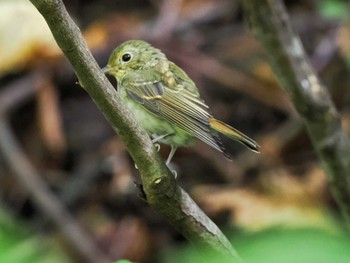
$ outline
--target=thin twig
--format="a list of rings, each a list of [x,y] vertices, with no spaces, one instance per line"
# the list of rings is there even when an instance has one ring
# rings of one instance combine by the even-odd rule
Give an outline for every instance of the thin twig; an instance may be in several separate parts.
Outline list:
[[[26,101],[34,97],[34,94],[42,87],[42,83],[47,82],[42,70],[38,69],[35,72],[27,75],[18,80],[12,82],[3,89],[0,94],[0,153],[4,158],[14,173],[18,182],[28,191],[34,202],[42,212],[56,224],[63,234],[84,257],[89,262],[110,262],[104,252],[100,251],[95,243],[89,235],[82,230],[80,226],[67,210],[62,206],[60,201],[49,191],[46,184],[41,178],[24,153],[13,134],[6,118],[14,108],[22,104]]]
[[[30,99],[36,91],[40,89],[40,85],[37,85],[38,81],[43,78],[40,71],[35,71],[35,72],[27,75],[18,80],[12,82],[7,85],[1,90],[0,95],[0,115],[5,115],[9,113],[13,109],[18,106],[18,104]]]
[[[177,186],[175,178],[161,159],[146,132],[140,128],[132,115],[120,100],[115,90],[100,70],[78,28],[67,12],[62,0],[30,0],[43,16],[48,24],[58,44],[73,67],[82,86],[90,95],[114,129],[125,143],[140,172],[144,191],[150,206],[163,216],[189,240],[218,254],[230,257],[233,262],[241,262],[241,260],[227,239],[217,227],[194,202],[182,189]]]
[[[106,263],[112,260],[108,258],[105,253],[100,250],[92,239],[80,226],[67,210],[62,206],[60,201],[51,193],[46,184],[40,177],[35,169],[31,164],[21,149],[13,135],[7,121],[4,117],[0,117],[0,152],[11,168],[18,181],[29,193],[38,208],[56,224],[63,234],[84,257],[86,262],[97,263],[95,262]]]
[[[269,57],[272,67],[280,81],[283,87],[289,95],[296,109],[302,118],[306,127],[314,147],[323,166],[327,175],[329,184],[334,197],[338,204],[349,228],[350,228],[350,144],[348,138],[342,129],[339,115],[329,95],[327,90],[315,74],[312,68],[299,38],[292,28],[288,14],[282,0],[244,0],[246,14],[248,21],[254,32],[265,48]]]

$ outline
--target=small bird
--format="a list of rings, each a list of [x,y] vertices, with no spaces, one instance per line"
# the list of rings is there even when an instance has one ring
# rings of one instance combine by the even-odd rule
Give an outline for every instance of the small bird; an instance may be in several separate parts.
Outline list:
[[[111,54],[107,66],[103,68],[103,72],[116,78],[118,85],[118,93],[126,105],[134,114],[138,122],[149,133],[153,143],[160,143],[170,145],[171,150],[165,164],[169,165],[176,150],[179,146],[189,146],[193,145],[195,138],[199,139],[220,152],[231,161],[231,156],[227,152],[218,135],[220,133],[243,144],[255,152],[259,152],[259,145],[253,140],[234,128],[214,118],[211,114],[209,108],[203,101],[195,84],[182,69],[167,59],[164,53],[143,40],[129,40],[118,46]]]

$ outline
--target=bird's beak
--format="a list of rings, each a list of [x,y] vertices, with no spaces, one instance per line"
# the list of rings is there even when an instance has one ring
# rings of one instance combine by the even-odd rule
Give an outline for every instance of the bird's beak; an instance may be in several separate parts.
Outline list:
[[[108,74],[111,70],[112,68],[107,65],[106,67],[105,65],[105,67],[101,69],[104,74]]]

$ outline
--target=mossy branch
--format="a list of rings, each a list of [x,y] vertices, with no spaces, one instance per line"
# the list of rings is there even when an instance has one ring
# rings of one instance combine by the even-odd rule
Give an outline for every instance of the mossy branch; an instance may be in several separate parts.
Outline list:
[[[350,144],[347,136],[342,129],[340,117],[335,107],[325,86],[323,85],[315,74],[312,68],[299,38],[292,28],[288,14],[282,0],[244,0],[244,5],[247,19],[250,26],[258,39],[264,47],[269,58],[272,67],[282,86],[289,95],[295,107],[302,118],[306,127],[314,148],[325,170],[332,193],[339,206],[349,228],[350,226]]]
[[[103,74],[92,56],[80,31],[67,12],[62,0],[30,0],[46,20],[57,43],[73,67],[81,85],[89,94],[114,129],[123,141],[136,164],[140,172],[144,191],[148,202],[151,207],[164,217],[180,232],[190,241],[196,244],[222,255],[230,257],[233,262],[241,262],[241,260],[227,239],[217,227],[182,189],[178,187],[174,177],[163,162],[145,131],[139,127],[133,116],[121,102],[114,88]]]

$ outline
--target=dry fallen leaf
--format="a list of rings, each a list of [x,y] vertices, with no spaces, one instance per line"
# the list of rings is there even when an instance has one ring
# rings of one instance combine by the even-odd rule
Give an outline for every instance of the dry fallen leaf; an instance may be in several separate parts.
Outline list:
[[[59,49],[45,21],[41,15],[29,1],[25,0],[8,0],[0,2],[0,75],[4,75],[5,73],[15,69],[15,71],[29,64],[40,57],[50,57],[60,54]]]
[[[260,185],[261,189],[257,190],[251,188],[226,188],[211,186],[201,186],[196,188],[193,193],[194,197],[205,211],[212,215],[225,211],[229,211],[231,216],[230,219],[232,223],[248,231],[256,231],[275,226],[300,227],[307,227],[332,228],[329,223],[329,218],[325,213],[323,208],[326,207],[324,195],[325,183],[325,178],[323,172],[318,168],[314,168],[309,171],[307,178],[297,178],[292,176],[282,169],[276,175],[270,175],[266,174],[265,178],[271,177]]]

